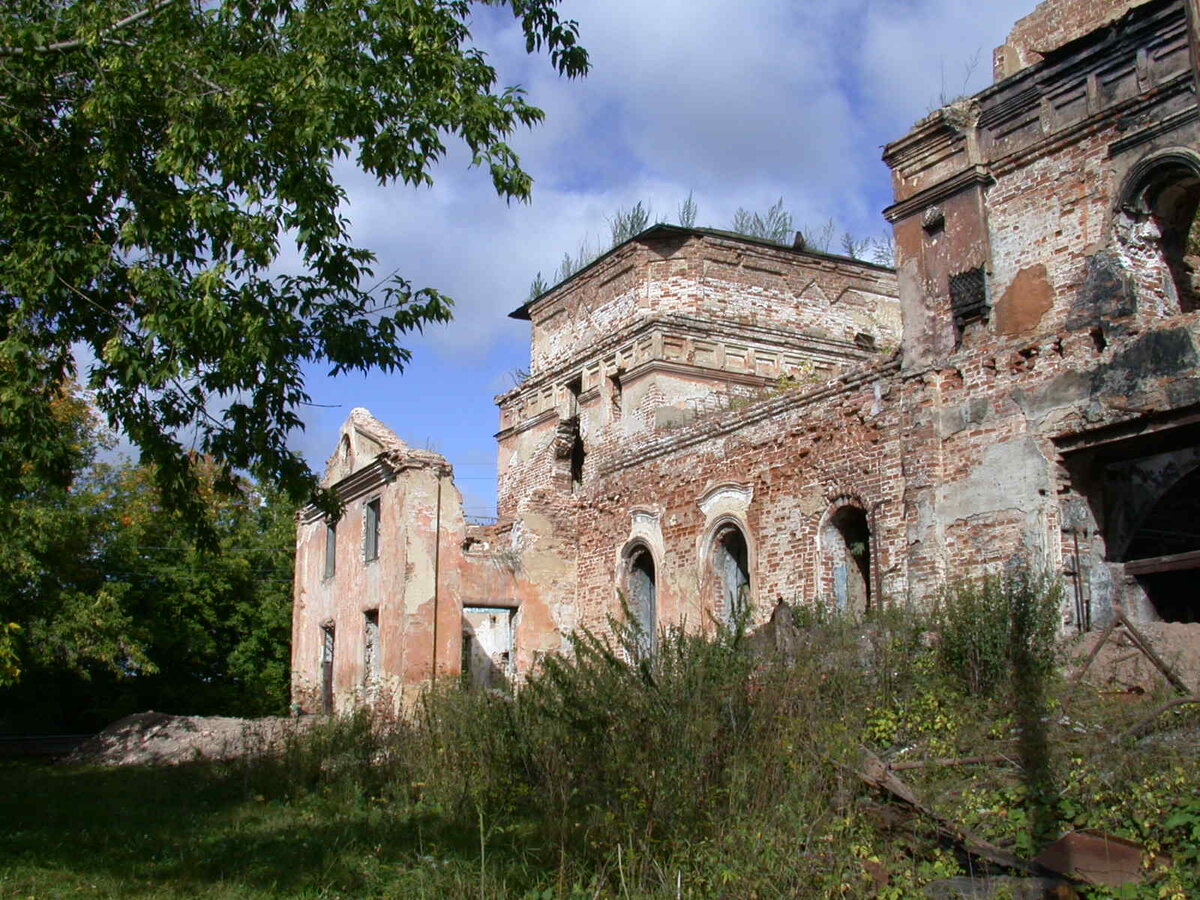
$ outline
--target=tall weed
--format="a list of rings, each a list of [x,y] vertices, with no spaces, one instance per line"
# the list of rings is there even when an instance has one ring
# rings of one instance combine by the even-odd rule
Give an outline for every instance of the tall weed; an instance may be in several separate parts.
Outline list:
[[[953,583],[943,592],[932,620],[938,634],[938,661],[943,671],[970,694],[993,696],[1008,688],[1017,669],[1032,674],[1049,672],[1054,664],[1062,587],[1050,576],[1017,563],[1003,574]]]

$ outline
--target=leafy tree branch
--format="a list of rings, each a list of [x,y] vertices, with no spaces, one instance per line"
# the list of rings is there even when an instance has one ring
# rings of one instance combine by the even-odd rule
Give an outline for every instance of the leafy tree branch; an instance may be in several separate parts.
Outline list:
[[[383,184],[425,185],[451,142],[462,142],[503,198],[525,200],[533,183],[507,141],[516,129],[536,125],[544,115],[516,88],[503,88],[469,31],[475,3],[453,0],[141,0],[13,0],[0,13],[0,331],[0,430],[13,437],[0,448],[0,473],[30,463],[46,478],[62,478],[53,463],[58,436],[51,410],[64,380],[83,379],[107,425],[128,435],[154,470],[164,503],[202,520],[195,453],[215,461],[218,485],[232,486],[239,471],[280,486],[296,502],[314,496],[317,479],[288,443],[311,399],[305,387],[305,369],[322,364],[332,373],[402,370],[411,357],[401,343],[405,335],[450,318],[452,301],[434,288],[414,285],[397,272],[379,281],[373,253],[352,243],[334,163],[348,159]],[[545,52],[560,75],[582,76],[589,65],[574,23],[559,17],[556,0],[489,0],[517,20],[528,52]],[[280,266],[290,245],[299,261],[292,271]],[[93,362],[77,372],[79,353]]]

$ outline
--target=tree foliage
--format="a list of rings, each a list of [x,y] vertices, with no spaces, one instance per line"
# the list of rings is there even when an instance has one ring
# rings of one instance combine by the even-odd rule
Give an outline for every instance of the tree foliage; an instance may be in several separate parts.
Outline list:
[[[215,491],[216,467],[202,460],[196,464],[210,546],[197,544],[178,512],[165,507],[151,467],[96,461],[102,435],[90,410],[78,397],[67,394],[57,400],[58,422],[76,437],[78,464],[67,486],[46,482],[29,466],[19,485],[0,498],[0,512],[8,526],[7,552],[0,557],[0,623],[17,625],[0,648],[0,686],[0,706],[9,725],[26,728],[93,728],[123,714],[148,708],[181,713],[263,714],[285,712],[288,686],[294,504],[270,492],[260,493],[244,482],[232,494]]]
[[[0,14],[0,428],[13,437],[6,449],[64,483],[52,408],[60,383],[75,375],[77,353],[91,360],[86,380],[105,419],[136,442],[168,504],[202,514],[194,450],[217,461],[217,485],[232,489],[240,469],[303,500],[317,484],[301,458],[286,447],[289,433],[301,424],[305,364],[324,363],[335,373],[376,367],[397,371],[410,359],[400,336],[449,317],[450,301],[432,288],[416,288],[397,274],[378,281],[373,254],[351,242],[334,164],[348,158],[383,183],[427,184],[449,141],[461,141],[504,198],[525,198],[532,184],[506,140],[513,131],[543,118],[516,87],[503,89],[469,31],[472,11],[481,5],[503,7],[515,18],[529,52],[545,51],[560,74],[582,76],[588,65],[573,22],[559,18],[556,0],[40,0],[9,0]],[[0,458],[0,473],[17,464]]]
[[[689,191],[688,197],[678,208],[678,224],[682,227],[687,228],[691,228],[695,226],[698,211],[698,207],[694,198],[694,191]]]
[[[740,234],[765,240],[780,244],[789,244],[793,236],[793,221],[791,213],[784,209],[784,202],[781,197],[775,204],[771,205],[765,213],[756,213],[743,208],[737,209],[730,229]]]

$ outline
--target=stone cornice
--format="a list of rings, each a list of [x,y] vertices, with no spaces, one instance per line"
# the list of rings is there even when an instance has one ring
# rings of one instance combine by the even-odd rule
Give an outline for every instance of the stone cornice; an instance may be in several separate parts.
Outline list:
[[[528,378],[519,386],[493,399],[499,406],[526,393],[539,391],[547,385],[567,380],[568,376],[581,371],[625,344],[660,329],[666,334],[712,340],[715,333],[726,343],[743,342],[750,345],[811,354],[832,361],[862,361],[872,355],[852,342],[804,332],[737,324],[681,314],[662,314],[639,320],[614,332],[593,346],[585,357],[571,359]]]
[[[997,160],[991,166],[992,171],[998,178],[1069,145],[1077,143],[1083,138],[1111,126],[1115,121],[1150,110],[1173,96],[1190,90],[1192,77],[1188,70],[1176,76],[1147,92],[1105,108],[1099,112],[1056,131],[1046,137]]]
[[[972,187],[991,185],[995,180],[986,167],[977,165],[962,171],[917,193],[903,201],[894,204],[883,211],[885,218],[893,224],[912,215],[920,212],[930,206],[935,205]]]
[[[348,504],[394,481],[397,475],[409,469],[426,469],[438,476],[452,475],[452,467],[437,454],[405,449],[385,451],[377,455],[372,462],[358,469],[331,486],[343,504]],[[321,518],[323,514],[316,506],[308,505],[299,512],[300,521],[307,524]]]
[[[807,262],[893,273],[893,267],[800,246],[781,244],[765,239],[717,229],[678,226],[659,223],[605,252],[576,272],[525,303],[508,315],[513,319],[531,320],[553,304],[557,300],[576,290],[584,282],[593,280],[599,272],[611,268],[615,261],[633,255],[630,251],[657,240],[697,238],[706,242],[719,242],[738,245],[748,252],[759,252],[766,255],[798,257]]]
[[[498,432],[493,436],[497,440],[502,440],[516,435],[545,423],[557,420],[558,416],[557,409],[549,408],[534,416]]]
[[[1109,146],[1109,157],[1115,157],[1139,145],[1147,142],[1193,122],[1200,116],[1200,107],[1193,106],[1164,117],[1155,121],[1148,127],[1132,133]]]
[[[1048,54],[1043,62],[1030,66],[976,95],[971,101],[979,116],[971,122],[962,104],[946,107],[923,120],[908,134],[885,148],[884,161],[904,179],[961,153],[964,163],[951,175],[886,208],[884,214],[893,224],[970,186],[998,178],[1124,120],[1157,110],[1164,102],[1193,89],[1193,73],[1190,65],[1169,73],[1147,74],[1136,49],[1153,40],[1173,47],[1186,46],[1186,21],[1180,4],[1165,2],[1135,8],[1116,26],[1100,29]],[[1186,110],[1169,114],[1145,129],[1115,142],[1110,152],[1114,155],[1192,121],[1196,112]],[[1137,94],[1105,105],[1097,78],[1110,77],[1120,62],[1125,77],[1139,79]],[[967,161],[967,151],[976,144],[987,157],[989,143],[1008,140],[1007,135],[1035,126],[1038,130],[1032,139],[1002,155]],[[1053,105],[1065,96],[1079,96],[1089,112],[1055,127]]]

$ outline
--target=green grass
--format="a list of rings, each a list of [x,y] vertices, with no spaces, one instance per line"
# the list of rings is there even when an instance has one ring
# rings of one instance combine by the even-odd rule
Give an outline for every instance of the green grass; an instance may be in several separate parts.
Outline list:
[[[174,769],[69,767],[11,764],[0,769],[0,897],[225,898],[437,897],[479,895],[478,842],[474,834],[446,832],[435,819],[402,814],[375,800],[321,791],[294,799],[267,799],[251,792],[239,774],[201,765]]]

